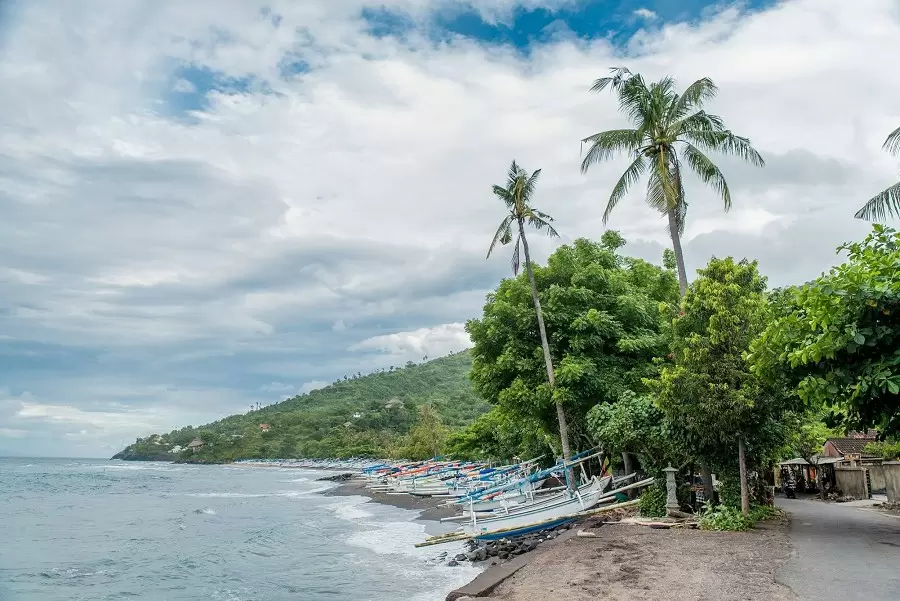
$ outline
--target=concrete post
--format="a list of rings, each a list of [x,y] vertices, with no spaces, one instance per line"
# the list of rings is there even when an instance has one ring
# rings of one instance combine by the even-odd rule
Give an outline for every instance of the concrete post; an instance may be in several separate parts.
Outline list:
[[[666,508],[667,512],[680,510],[680,506],[677,499],[677,486],[675,476],[678,470],[670,466],[662,470],[666,473],[666,481],[667,497]]]

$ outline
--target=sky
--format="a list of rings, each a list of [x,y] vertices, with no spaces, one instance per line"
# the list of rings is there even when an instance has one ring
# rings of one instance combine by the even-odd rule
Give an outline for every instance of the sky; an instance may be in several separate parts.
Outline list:
[[[580,174],[581,138],[626,124],[612,96],[589,92],[593,80],[620,64],[653,79],[672,74],[682,86],[708,75],[721,89],[707,108],[752,142],[768,162],[764,170],[721,159],[735,205],[729,213],[696,181],[685,182],[690,206],[683,249],[691,275],[714,255],[756,259],[773,287],[810,280],[839,261],[835,246],[864,236],[870,226],[851,217],[864,201],[897,180],[898,166],[880,145],[900,123],[900,85],[895,62],[900,53],[900,5],[894,0],[800,0],[710,3],[699,0],[316,0],[282,1],[223,0],[13,1],[0,5],[0,455],[109,456],[139,436],[206,421],[326,385],[338,377],[466,349],[465,320],[479,315],[486,295],[511,269],[503,251],[485,261],[486,247],[504,213],[489,187],[503,182],[510,160],[543,172],[534,205],[555,217],[560,240],[532,239],[536,261],[578,237],[599,238],[606,226],[620,231],[629,242],[624,251],[658,263],[668,243],[664,220],[644,205],[639,186],[603,225],[604,202],[626,163],[615,161]]]

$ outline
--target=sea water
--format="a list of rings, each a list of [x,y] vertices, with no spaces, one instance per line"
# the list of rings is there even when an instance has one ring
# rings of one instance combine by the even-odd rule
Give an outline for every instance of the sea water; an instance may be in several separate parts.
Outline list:
[[[316,601],[323,600],[422,601],[443,599],[446,593],[472,579],[478,571],[469,565],[447,566],[447,559],[463,550],[458,543],[415,549],[414,544],[424,539],[429,524],[415,520],[418,513],[377,504],[363,497],[330,497],[320,494],[334,485],[316,480],[326,474],[313,470],[62,459],[0,459],[0,601],[199,600],[226,601]]]

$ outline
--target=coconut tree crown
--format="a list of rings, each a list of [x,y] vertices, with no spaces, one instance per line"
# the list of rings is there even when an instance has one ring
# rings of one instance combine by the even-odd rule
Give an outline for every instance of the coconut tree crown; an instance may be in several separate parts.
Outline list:
[[[713,188],[723,201],[725,210],[730,209],[732,203],[730,191],[723,174],[705,153],[712,151],[736,156],[756,166],[764,166],[764,160],[751,145],[749,139],[735,134],[725,127],[722,119],[703,110],[704,103],[716,96],[718,89],[711,79],[703,78],[694,82],[681,94],[677,93],[674,79],[669,76],[648,85],[641,75],[631,73],[626,67],[611,69],[611,75],[594,81],[591,91],[599,92],[609,87],[617,94],[621,111],[631,121],[632,127],[598,133],[581,140],[590,147],[582,162],[582,172],[586,172],[590,166],[622,154],[634,159],[612,190],[603,215],[604,224],[619,202],[643,175],[648,174],[646,201],[649,205],[663,213],[675,208],[678,219],[679,234],[683,231],[686,209],[682,173],[684,162],[705,183]]]
[[[551,216],[532,207],[531,202],[537,182],[540,176],[541,170],[536,170],[530,175],[513,160],[509,168],[505,187],[497,185],[492,186],[494,194],[504,202],[509,212],[503,220],[497,230],[489,247],[486,258],[490,257],[497,244],[506,245],[513,241],[513,225],[520,232],[519,223],[528,224],[537,231],[546,232],[551,238],[560,236],[550,223],[554,221]],[[518,274],[520,263],[520,249],[522,245],[521,233],[515,233],[515,243],[511,263],[514,274]]]
[[[868,201],[860,210],[855,213],[855,218],[877,221],[883,221],[888,217],[900,217],[900,181],[880,193]],[[883,149],[896,156],[900,154],[900,127],[889,135],[883,145]]]

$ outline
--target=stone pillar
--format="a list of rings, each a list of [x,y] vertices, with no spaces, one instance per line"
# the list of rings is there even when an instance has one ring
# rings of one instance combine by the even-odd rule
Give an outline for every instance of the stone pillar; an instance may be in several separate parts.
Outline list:
[[[677,486],[675,476],[678,470],[670,466],[663,470],[666,474],[666,480],[667,498],[666,507],[667,513],[680,511],[680,506],[677,499]]]

